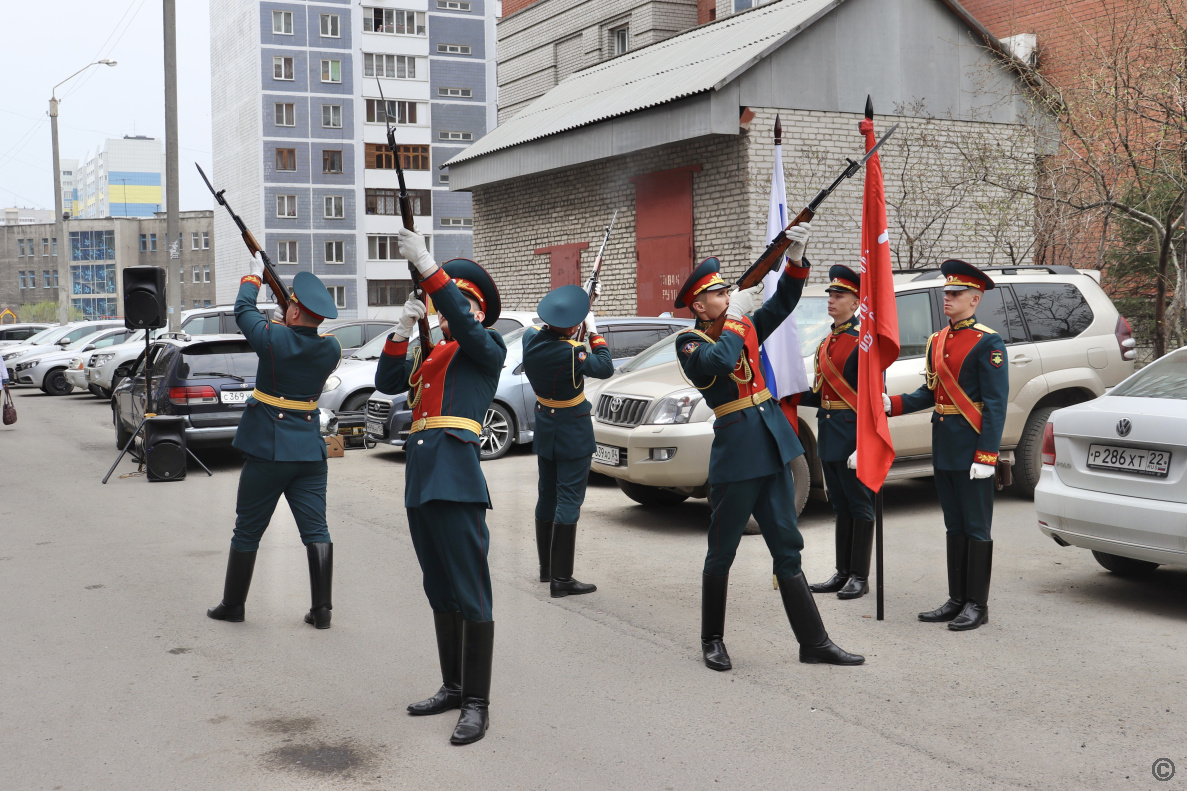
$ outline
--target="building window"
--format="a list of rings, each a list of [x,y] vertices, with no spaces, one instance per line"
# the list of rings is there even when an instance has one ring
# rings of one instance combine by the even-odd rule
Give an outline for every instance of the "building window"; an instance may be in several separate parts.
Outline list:
[[[201,234],[202,250],[210,250],[210,236],[209,232],[203,231]]]
[[[474,135],[470,132],[450,131],[439,131],[439,139],[443,141],[472,141]]]
[[[398,145],[397,150],[401,158],[401,165],[406,170],[429,170],[429,145]],[[386,145],[367,143],[366,148],[366,168],[371,169],[394,169],[394,159]]]
[[[51,248],[53,257],[57,257],[58,253],[58,248],[57,241],[56,237],[51,239]]]
[[[59,286],[59,281],[58,270],[54,269],[52,275],[53,273],[53,287],[56,288]]]
[[[325,250],[325,263],[330,264],[340,264],[345,262],[344,253],[344,241],[326,241],[324,246]]]
[[[336,59],[321,59],[321,81],[324,83],[341,83],[341,61]]]
[[[325,128],[342,128],[342,105],[322,105],[322,126]]]
[[[440,223],[442,227],[472,227],[472,218],[441,218]]]
[[[139,252],[144,253],[148,251],[147,238],[147,234],[139,234]]]
[[[201,273],[200,266],[196,265],[192,268],[193,283],[200,283]]]
[[[370,77],[381,77],[401,79],[416,79],[416,58],[413,56],[364,53],[364,75]]]
[[[277,56],[273,58],[274,76],[275,80],[293,81],[295,79],[294,74],[294,58]]]
[[[71,261],[115,260],[114,230],[106,231],[92,231],[70,232],[71,256]],[[31,255],[32,240],[29,241]],[[103,293],[115,293],[115,288],[111,292]]]
[[[23,271],[19,271],[19,289],[26,289],[26,272],[22,270]],[[22,248],[23,246],[23,239],[22,241]]]
[[[395,260],[400,258],[398,244],[398,236],[377,235],[368,236],[368,256],[369,260]]]
[[[471,47],[467,45],[446,44],[440,43],[437,46],[437,52],[441,54],[450,54],[471,55]]]
[[[339,308],[346,308],[346,286],[331,286],[327,289],[334,298],[335,306]]]
[[[629,51],[629,26],[624,26],[610,31],[612,42],[613,55],[622,55]]]
[[[52,282],[51,278],[51,274],[49,270],[43,270],[43,276],[44,288],[51,288],[51,284]]]
[[[382,100],[372,99],[366,99],[366,120],[370,123],[387,123],[389,119],[396,124],[411,125],[417,124],[417,102],[412,101],[388,100],[385,104]]]
[[[440,97],[461,98],[472,98],[472,90],[469,88],[443,87],[439,87],[438,92]]]
[[[365,32],[371,32],[392,33],[397,35],[426,36],[425,19],[425,12],[420,12],[364,7],[363,28]]]
[[[367,280],[368,290],[368,305],[378,307],[403,305],[407,300],[412,288],[411,280]]]
[[[344,217],[344,200],[343,196],[324,196],[324,218],[340,219]]]
[[[278,148],[276,151],[276,171],[295,172],[297,168],[296,163],[296,150],[289,148]]]
[[[42,238],[42,253],[43,257],[48,257],[50,253],[49,244],[49,238]]]
[[[451,10],[469,12],[471,9],[471,3],[460,0],[437,0],[437,9],[442,10]]]
[[[199,308],[201,304],[201,300],[193,300],[192,305],[195,309]]]
[[[323,150],[323,173],[332,174],[341,174],[343,171],[342,156],[342,150]]]
[[[211,267],[208,265],[204,265],[202,269],[203,269],[203,283],[211,283]]]
[[[278,11],[274,10],[272,13],[272,29],[274,34],[285,35],[293,35],[293,16],[291,11]]]
[[[295,105],[291,103],[275,103],[275,122],[277,126],[288,127],[295,127]]]
[[[203,307],[207,308],[211,307],[211,301],[212,300],[206,299],[204,300],[203,301]]]
[[[291,264],[296,264],[298,261],[298,243],[294,240],[289,241],[280,241],[278,244],[278,252],[277,257],[278,263]]]
[[[380,215],[395,216],[399,215],[398,194],[395,189],[367,188],[365,195],[366,214],[371,215]],[[408,193],[413,215],[418,216],[431,216],[431,190],[409,190]]]
[[[149,252],[156,252],[158,248],[157,247],[157,236],[154,232],[154,234],[149,234]]]
[[[25,239],[18,239],[18,257],[25,257]]]
[[[320,14],[320,33],[321,37],[340,38],[340,19],[339,15],[333,14]]]
[[[297,195],[276,195],[277,213],[277,217],[284,218],[297,218]]]
[[[449,185],[449,173],[441,173],[438,177],[438,181],[440,185],[445,186]]]
[[[199,250],[199,234],[196,232],[191,232],[191,250]]]

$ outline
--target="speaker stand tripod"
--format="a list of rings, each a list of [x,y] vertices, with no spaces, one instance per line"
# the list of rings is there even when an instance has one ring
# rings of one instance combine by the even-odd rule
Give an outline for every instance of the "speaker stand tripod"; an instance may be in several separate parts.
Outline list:
[[[152,333],[150,329],[145,329],[145,353],[144,357],[145,375],[145,414],[103,479],[101,484],[106,484],[122,459],[132,447],[149,419],[157,415],[151,411],[152,385],[151,367],[149,353]],[[211,477],[212,473],[206,466],[186,444],[186,453]],[[146,432],[143,441],[147,446],[147,434]]]

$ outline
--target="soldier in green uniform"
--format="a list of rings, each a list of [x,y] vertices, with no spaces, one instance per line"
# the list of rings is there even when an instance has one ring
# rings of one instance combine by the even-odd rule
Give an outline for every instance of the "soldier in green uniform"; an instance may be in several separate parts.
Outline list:
[[[319,336],[317,329],[324,318],[337,318],[337,308],[327,289],[315,275],[306,271],[296,274],[284,324],[272,323],[256,307],[264,266],[253,262],[252,273],[242,279],[234,311],[237,324],[259,358],[255,390],[249,398],[232,444],[245,455],[236,504],[237,518],[229,556],[222,602],[206,614],[215,619],[241,623],[260,541],[282,493],[287,500],[307,550],[312,602],[304,621],[320,629],[330,628],[333,549],[326,521],[327,456],[317,404],[324,383],[341,360],[341,346],[333,336]]]
[[[541,581],[549,581],[552,598],[595,592],[597,586],[573,580],[576,529],[585,496],[591,457],[596,448],[590,415],[591,406],[584,394],[584,377],[609,378],[615,371],[607,342],[597,332],[595,317],[590,309],[590,296],[578,285],[565,285],[551,292],[538,304],[537,313],[547,326],[527,329],[523,342],[524,371],[536,393],[534,450],[538,458],[539,480],[535,522]],[[583,323],[589,340],[589,349],[571,337]]]
[[[729,670],[732,666],[723,638],[729,571],[746,524],[753,513],[773,558],[773,568],[788,619],[798,642],[800,662],[853,665],[865,662],[863,657],[845,652],[829,639],[801,569],[802,536],[797,528],[795,494],[789,463],[804,452],[793,429],[764,383],[758,346],[791,313],[798,301],[810,269],[802,258],[811,228],[805,223],[790,229],[789,261],[775,292],[763,305],[760,286],[730,294],[719,274],[719,260],[710,257],[696,268],[680,290],[675,307],[690,307],[697,319],[696,328],[680,333],[676,340],[678,360],[687,379],[701,392],[716,416],[709,469],[711,520],[702,583],[702,647],[705,664],[713,670]],[[724,312],[728,317],[717,341],[704,332]]]
[[[399,250],[423,276],[422,285],[437,308],[445,338],[423,359],[407,360],[408,339],[427,306],[414,296],[407,301],[399,323],[386,344],[376,372],[376,388],[387,393],[411,392],[408,401],[414,420],[405,447],[407,451],[405,502],[411,536],[423,574],[423,586],[433,612],[443,685],[436,694],[407,708],[411,715],[430,715],[461,708],[450,742],[465,745],[483,739],[489,723],[489,697],[494,630],[491,581],[487,561],[489,534],[484,514],[492,505],[480,465],[479,444],[482,421],[496,391],[507,350],[500,334],[491,328],[500,315],[500,296],[490,276],[476,263],[460,258],[438,266],[427,251],[422,235],[401,228]]]
[[[836,573],[825,582],[809,586],[814,593],[836,593],[841,600],[859,598],[867,593],[874,525],[873,494],[856,476],[858,354],[859,322],[856,312],[859,305],[860,276],[847,266],[835,265],[829,269],[828,310],[834,321],[832,331],[821,341],[816,353],[816,374],[811,390],[803,394],[800,405],[817,407],[819,454],[830,502],[835,512]]]
[[[933,472],[946,527],[949,598],[940,608],[917,615],[924,622],[949,622],[948,628],[955,631],[972,630],[988,622],[988,599],[992,561],[991,523],[995,486],[994,481],[1009,394],[1007,354],[1003,340],[992,328],[977,322],[975,312],[984,292],[996,286],[990,278],[965,261],[946,260],[940,268],[947,281],[944,287],[944,310],[950,325],[929,337],[926,352],[926,381],[916,392],[892,397],[883,394],[885,411],[892,416],[932,408]]]

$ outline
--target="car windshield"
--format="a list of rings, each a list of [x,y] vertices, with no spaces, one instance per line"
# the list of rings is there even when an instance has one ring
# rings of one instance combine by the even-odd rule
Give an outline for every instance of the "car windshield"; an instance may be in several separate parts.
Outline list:
[[[82,348],[97,339],[103,332],[96,332],[86,335],[65,347],[65,351],[77,350]]]
[[[356,350],[350,357],[351,359],[366,360],[378,359],[381,355],[384,346],[390,333],[382,333]]]
[[[1182,349],[1146,367],[1109,392],[1109,396],[1155,398],[1187,400],[1187,349]]]
[[[676,352],[674,340],[679,330],[647,348],[622,365],[618,370],[623,373],[641,370],[676,360]]]
[[[23,343],[30,345],[40,345],[51,342],[50,336],[55,334],[56,331],[62,328],[58,326],[53,326],[40,331],[26,339]]]
[[[814,355],[816,348],[822,339],[830,332],[833,322],[827,311],[829,299],[825,296],[802,297],[791,316],[796,322],[800,341],[801,357],[809,357]]]
[[[231,378],[242,381],[246,378],[255,376],[259,359],[246,342],[238,341],[220,342],[199,344],[183,350],[181,363],[178,367],[178,377],[182,379]]]
[[[506,360],[510,361],[522,359],[522,341],[527,328],[521,327],[504,335],[503,338],[507,348]]]

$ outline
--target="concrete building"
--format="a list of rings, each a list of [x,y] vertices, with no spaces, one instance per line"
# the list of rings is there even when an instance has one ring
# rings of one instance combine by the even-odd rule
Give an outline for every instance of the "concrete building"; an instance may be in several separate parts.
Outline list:
[[[392,119],[419,230],[430,238],[430,248],[439,260],[472,255],[472,218],[469,195],[449,193],[447,172],[435,167],[494,126],[494,79],[493,54],[495,5],[488,0],[370,0],[358,6],[339,0],[295,0],[291,2],[211,0],[214,181],[264,245],[284,278],[290,279],[299,271],[313,271],[331,288],[343,317],[384,317],[398,312],[410,285],[408,263],[399,257],[394,237],[401,224],[396,198],[398,187],[393,158],[386,145],[386,120]],[[231,301],[248,264],[244,252],[231,246],[220,253],[221,301]],[[214,220],[221,234],[235,232],[229,217],[219,213]]]
[[[971,178],[960,186],[960,204],[938,205],[938,198],[949,195],[949,175],[967,166],[961,152],[963,145],[1007,146],[1023,160],[1033,159],[1035,137],[1017,67],[986,49],[984,28],[955,3],[925,0],[778,0],[729,15],[574,72],[449,162],[452,188],[474,195],[475,255],[503,283],[513,282],[526,305],[553,287],[585,277],[602,227],[618,208],[618,225],[608,248],[600,312],[653,315],[672,309],[672,298],[697,260],[719,256],[728,275],[738,276],[763,250],[773,156],[772,129],[776,115],[782,116],[784,166],[790,203],[803,205],[864,148],[857,128],[867,93],[874,98],[878,131],[903,122],[882,153],[888,191],[890,232],[898,266],[906,265],[899,247],[916,234],[931,234],[928,255],[910,258],[927,266],[953,254],[981,264],[1000,258],[1003,249],[1030,250],[1033,214],[983,217],[984,206],[999,206],[1001,195]],[[819,213],[809,254],[821,279],[831,263],[857,263],[862,181],[858,176],[839,189]],[[544,19],[573,0],[538,0],[500,21],[500,39],[529,15]],[[618,9],[584,19],[582,30],[599,29]],[[547,52],[546,41],[514,50]],[[518,76],[500,70],[500,89]],[[631,16],[659,14],[635,5]]]
[[[65,171],[74,170],[70,201],[64,201],[67,213],[74,217],[97,218],[113,216],[128,217],[152,217],[156,212],[165,210],[163,187],[164,151],[161,141],[144,136],[125,135],[122,139],[108,138],[94,151],[87,154],[80,164],[74,160],[62,160],[63,192],[66,197]],[[67,162],[75,163],[76,167],[67,168]]]
[[[53,209],[38,209],[18,207],[5,208],[0,215],[0,225],[24,225],[48,223],[53,223]]]
[[[19,314],[21,305],[57,301],[62,256],[69,254],[68,271],[71,307],[87,319],[122,316],[122,271],[126,266],[149,265],[166,267],[168,260],[165,212],[158,212],[149,217],[74,218],[64,222],[67,245],[58,245],[53,224],[0,225],[0,312],[8,308]],[[215,305],[216,284],[212,210],[180,212],[181,234],[186,272],[180,284],[167,283],[167,289],[181,288],[185,308]]]

